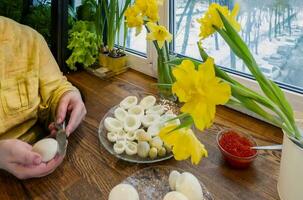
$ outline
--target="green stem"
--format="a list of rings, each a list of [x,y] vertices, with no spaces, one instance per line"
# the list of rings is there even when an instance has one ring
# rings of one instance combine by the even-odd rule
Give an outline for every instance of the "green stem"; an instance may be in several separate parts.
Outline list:
[[[229,83],[231,87],[233,92],[233,96],[237,99],[239,99],[239,95],[243,96],[245,98],[240,99],[240,102],[246,100],[251,98],[255,101],[266,107],[271,110],[279,116],[281,120],[285,122],[285,126],[286,126],[288,130],[293,130],[294,134],[295,132],[292,123],[289,122],[289,120],[285,114],[279,110],[275,104],[268,98],[264,97],[253,91],[247,88],[238,82],[234,81],[228,74],[222,71],[219,67],[215,65],[216,75],[224,80]],[[198,42],[198,47],[202,58],[205,62],[207,60],[208,56],[199,43]],[[260,116],[265,117],[275,124],[277,124],[277,121],[269,118],[268,116],[263,115]],[[257,114],[261,114],[259,113],[254,111],[252,107],[248,108],[246,105],[245,107],[254,112]],[[282,123],[279,123],[279,127],[281,127]]]

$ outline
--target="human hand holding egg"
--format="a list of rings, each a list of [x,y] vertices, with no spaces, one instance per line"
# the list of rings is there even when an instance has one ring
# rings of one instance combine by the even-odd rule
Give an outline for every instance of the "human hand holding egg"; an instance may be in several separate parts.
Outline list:
[[[34,147],[20,140],[14,139],[7,140],[0,140],[0,169],[4,169],[15,176],[20,179],[24,179],[38,177],[42,177],[47,175],[51,173],[62,163],[64,156],[56,156],[47,162],[43,162],[43,157],[39,153],[32,151]]]

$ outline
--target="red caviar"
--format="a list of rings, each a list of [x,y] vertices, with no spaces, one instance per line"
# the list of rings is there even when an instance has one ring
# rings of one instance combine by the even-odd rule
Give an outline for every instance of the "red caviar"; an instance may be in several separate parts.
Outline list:
[[[256,150],[249,148],[253,146],[253,144],[250,140],[245,137],[241,136],[235,132],[231,130],[226,132],[221,136],[221,137],[219,141],[220,146],[226,151],[231,154],[238,157],[248,157],[252,156],[256,154]]]

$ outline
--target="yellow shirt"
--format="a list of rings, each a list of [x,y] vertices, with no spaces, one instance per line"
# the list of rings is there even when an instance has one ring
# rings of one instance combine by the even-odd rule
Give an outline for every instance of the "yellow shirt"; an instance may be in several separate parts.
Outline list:
[[[35,125],[38,120],[46,126],[54,119],[57,105],[61,96],[66,92],[72,90],[76,90],[66,79],[60,71],[58,66],[49,49],[47,44],[41,35],[29,27],[19,24],[12,20],[0,16],[0,139],[15,138],[21,138]]]

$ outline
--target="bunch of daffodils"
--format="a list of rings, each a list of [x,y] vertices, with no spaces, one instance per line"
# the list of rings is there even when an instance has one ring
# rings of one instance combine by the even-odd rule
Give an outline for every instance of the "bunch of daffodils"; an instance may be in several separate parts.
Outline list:
[[[192,132],[191,128],[193,125],[202,131],[211,126],[215,117],[216,105],[227,103],[233,105],[244,107],[272,123],[282,128],[297,145],[303,147],[303,139],[295,122],[293,111],[282,90],[272,81],[266,78],[262,73],[249,49],[238,33],[241,29],[240,24],[235,20],[240,7],[237,3],[233,10],[229,11],[227,7],[212,3],[201,19],[197,20],[201,24],[198,46],[203,62],[197,62],[196,60],[182,59],[176,59],[168,63],[174,67],[173,74],[176,81],[172,85],[172,90],[184,104],[181,109],[182,114],[177,117],[182,121],[181,125],[176,127],[166,127],[161,130],[160,136],[164,141],[172,146],[174,155],[177,160],[183,160],[191,157],[192,163],[196,164],[200,162],[201,158],[207,156],[207,152],[204,147],[195,136]],[[201,45],[204,39],[215,33],[219,33],[232,50],[245,64],[258,83],[264,94],[260,94],[246,87],[232,78],[218,67],[214,64],[214,60],[206,53]]]
[[[135,0],[134,4],[129,7],[128,8],[125,13],[126,23],[129,28],[136,28],[136,35],[140,34],[144,26],[147,31],[147,35],[146,39],[153,42],[158,54],[158,76],[159,88],[160,92],[166,92],[171,93],[170,88],[167,88],[166,84],[172,84],[173,82],[172,74],[170,66],[166,63],[171,60],[169,54],[168,43],[172,41],[172,36],[167,29],[159,24],[159,16],[158,12],[159,6],[163,5],[163,0]]]

